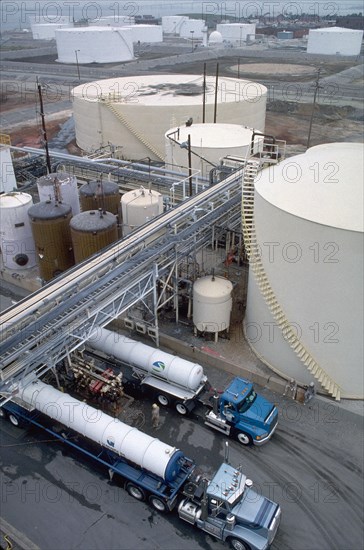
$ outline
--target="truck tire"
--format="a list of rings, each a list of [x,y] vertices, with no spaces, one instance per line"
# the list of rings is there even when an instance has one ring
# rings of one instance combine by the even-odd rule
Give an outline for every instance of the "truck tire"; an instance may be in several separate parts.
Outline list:
[[[247,446],[252,444],[252,437],[244,432],[238,432],[236,436],[240,444]]]
[[[189,411],[187,407],[182,403],[181,402],[177,402],[175,405],[176,410],[179,414],[184,416],[188,414]]]
[[[168,510],[166,503],[161,499],[160,498],[153,495],[152,494],[149,498],[149,502],[154,509],[161,513],[166,513]]]
[[[229,541],[231,548],[233,548],[235,550],[250,550],[250,547],[240,540],[235,538],[230,538]]]
[[[9,420],[12,425],[16,427],[20,427],[20,421],[18,417],[11,413],[9,415]]]
[[[158,394],[157,396],[157,400],[161,406],[165,407],[169,406],[169,398],[163,394]]]
[[[145,500],[145,494],[143,490],[137,486],[131,483],[127,483],[125,488],[129,495],[136,499],[136,500],[143,501]]]

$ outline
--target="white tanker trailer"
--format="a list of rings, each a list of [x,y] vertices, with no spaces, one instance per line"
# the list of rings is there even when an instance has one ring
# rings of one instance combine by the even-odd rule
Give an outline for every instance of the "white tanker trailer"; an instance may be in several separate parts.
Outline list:
[[[147,500],[158,512],[166,512],[176,508],[181,519],[205,531],[220,540],[228,541],[235,550],[266,550],[272,542],[279,526],[281,511],[279,506],[253,490],[251,481],[240,471],[223,462],[211,480],[197,472],[194,462],[177,449],[131,427],[37,379],[34,375],[29,375],[22,382],[18,392],[0,408],[1,417],[9,419],[15,427],[23,423],[29,423],[44,430],[56,439],[94,459],[109,471],[117,473],[124,481],[124,486],[130,495],[139,500]]]
[[[278,411],[274,405],[256,393],[251,382],[240,378],[234,378],[227,388],[219,395],[210,395],[206,399],[206,393],[211,387],[201,365],[189,361],[136,341],[125,336],[100,327],[87,345],[94,350],[102,352],[106,357],[117,361],[115,366],[122,368],[124,388],[133,395],[148,393],[163,406],[173,405],[180,414],[185,415],[192,411],[196,406],[203,407],[204,411],[203,419],[206,425],[229,436],[236,437],[241,444],[246,445],[252,444],[261,445],[270,439],[276,429],[278,421]]]

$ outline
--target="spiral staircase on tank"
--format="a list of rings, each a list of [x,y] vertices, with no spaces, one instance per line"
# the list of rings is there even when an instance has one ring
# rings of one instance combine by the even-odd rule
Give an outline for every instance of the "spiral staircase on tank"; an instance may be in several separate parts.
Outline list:
[[[242,224],[244,241],[247,255],[249,260],[249,264],[261,293],[267,305],[279,327],[284,338],[310,373],[314,376],[325,390],[333,397],[337,400],[340,400],[340,387],[317,362],[305,346],[300,340],[297,335],[297,331],[292,327],[272,288],[262,261],[256,235],[254,215],[254,201],[255,187],[254,183],[258,172],[261,166],[260,159],[251,158],[246,161],[243,180],[242,199]]]
[[[164,154],[160,152],[157,148],[148,141],[145,135],[138,131],[133,125],[119,110],[115,108],[114,103],[114,99],[102,97],[101,96],[100,100],[122,123],[132,134],[160,160],[164,160]]]

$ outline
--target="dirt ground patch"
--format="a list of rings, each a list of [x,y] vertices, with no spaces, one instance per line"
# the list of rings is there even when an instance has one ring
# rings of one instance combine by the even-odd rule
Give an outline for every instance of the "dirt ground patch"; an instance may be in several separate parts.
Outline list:
[[[273,63],[251,63],[243,65],[244,70],[248,70],[249,74],[262,75],[267,75],[284,76],[282,75],[295,76],[308,75],[313,76],[317,73],[317,69],[313,66],[308,65]],[[243,68],[239,65],[231,65],[231,70],[237,73]]]

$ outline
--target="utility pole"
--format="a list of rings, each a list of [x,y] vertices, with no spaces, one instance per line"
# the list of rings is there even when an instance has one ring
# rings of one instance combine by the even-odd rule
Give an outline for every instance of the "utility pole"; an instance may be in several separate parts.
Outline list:
[[[307,148],[309,148],[310,144],[311,133],[315,108],[316,100],[319,89],[323,88],[319,84],[319,83],[321,68],[318,68],[315,84],[315,88],[314,93],[312,110],[310,120],[308,134],[307,144]]]
[[[76,50],[75,51],[76,63],[77,67],[78,79],[80,82],[80,71],[78,57],[78,53],[80,50],[78,49]]]

